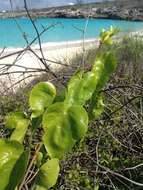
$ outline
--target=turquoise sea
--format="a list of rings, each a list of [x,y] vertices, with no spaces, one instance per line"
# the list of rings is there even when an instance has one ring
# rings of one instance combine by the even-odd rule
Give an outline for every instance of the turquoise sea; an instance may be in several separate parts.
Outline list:
[[[52,24],[60,23],[58,25],[50,29],[45,33],[41,36],[41,41],[44,42],[57,42],[64,41],[79,40],[83,39],[83,33],[80,31],[85,28],[86,20],[84,19],[73,19],[53,18],[40,18],[36,20],[35,21],[36,25],[40,33],[43,29],[44,28],[51,25]],[[16,21],[13,19],[0,19],[0,47],[23,47],[27,44],[23,38],[23,33],[25,34],[29,42],[33,41],[32,40],[36,35],[36,33],[30,21],[26,18],[20,18],[16,19]],[[119,27],[122,32],[126,32],[126,33],[143,29],[143,22],[126,21],[106,19],[90,19],[87,26],[86,36],[85,34],[86,39],[95,38],[97,38],[102,28],[108,29],[111,25],[114,26]]]

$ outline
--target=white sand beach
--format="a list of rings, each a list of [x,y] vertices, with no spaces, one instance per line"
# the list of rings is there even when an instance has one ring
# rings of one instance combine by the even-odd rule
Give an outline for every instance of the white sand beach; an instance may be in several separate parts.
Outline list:
[[[23,82],[27,82],[31,81],[34,77],[41,74],[41,72],[36,70],[41,69],[41,70],[45,69],[45,67],[43,63],[39,60],[38,55],[41,59],[42,57],[41,53],[39,49],[39,45],[33,45],[31,48],[37,56],[36,56],[31,52],[29,50],[23,51],[25,52],[19,53],[24,50],[21,48],[8,48],[3,51],[1,48],[0,51],[4,53],[0,53],[0,85],[1,91],[3,90],[6,85],[6,89],[8,87],[14,86],[12,85],[15,84],[13,89],[17,89],[15,88],[19,85],[16,84],[20,81],[22,81],[20,84],[23,84]],[[60,70],[62,66],[63,68],[62,64],[58,64],[59,62],[67,65],[70,64],[70,60],[75,56],[80,53],[82,53],[84,48],[84,54],[90,48],[97,46],[98,46],[99,42],[99,39],[88,39],[84,41],[83,40],[60,42],[45,43],[41,44],[42,48],[43,56],[50,70],[58,72],[56,71]],[[132,35],[142,36],[143,32],[141,31],[137,31],[139,32],[133,32],[129,34]],[[123,36],[121,35],[114,39],[118,41],[121,40]],[[27,71],[29,72],[24,72]]]
[[[0,77],[0,82],[5,85],[6,83],[6,86],[11,86],[21,80],[25,77],[29,75],[37,75],[41,73],[36,71],[32,73],[31,71],[38,69],[45,69],[45,67],[39,59],[31,52],[27,50],[20,54],[15,52],[19,52],[24,49],[20,48],[8,48],[1,54],[0,59],[0,72],[4,74]],[[50,43],[46,43],[42,44],[42,47],[43,55],[46,60],[46,62],[52,71],[58,71],[58,69],[60,69],[62,65],[54,63],[55,62],[59,62],[69,64],[69,60],[73,57],[82,52],[87,50],[92,47],[98,45],[99,40],[97,39],[89,39],[84,41],[71,41],[56,43],[57,42]],[[34,45],[33,47],[32,45],[32,50],[40,57],[42,57],[41,53],[39,49],[39,45]],[[26,70],[29,73],[24,74]],[[10,56],[9,57],[10,54],[15,54]],[[29,77],[27,80],[29,81]],[[9,75],[5,75],[8,74],[9,72]],[[2,48],[1,51],[2,53]]]

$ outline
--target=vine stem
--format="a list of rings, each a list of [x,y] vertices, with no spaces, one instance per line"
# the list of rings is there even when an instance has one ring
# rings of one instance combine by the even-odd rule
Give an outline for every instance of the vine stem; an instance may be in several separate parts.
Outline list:
[[[25,182],[27,177],[28,177],[29,172],[31,169],[37,157],[37,155],[41,148],[43,144],[44,143],[39,143],[41,144],[38,144],[34,155],[30,163],[25,175],[24,178],[19,187],[18,190],[22,190],[22,188]]]

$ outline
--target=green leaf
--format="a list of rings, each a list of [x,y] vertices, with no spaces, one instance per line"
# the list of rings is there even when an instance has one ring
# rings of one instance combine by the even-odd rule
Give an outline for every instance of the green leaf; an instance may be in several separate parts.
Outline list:
[[[0,139],[0,189],[2,190],[6,190],[6,189],[9,184],[11,180],[11,175],[16,165],[18,160],[19,160],[23,153],[23,146],[19,143],[15,141],[5,140]],[[15,186],[12,190],[16,187],[15,181],[12,182],[15,184]],[[16,183],[18,182],[16,179]]]
[[[78,99],[79,100],[75,102],[76,104],[81,105],[85,105],[85,103],[92,97],[92,93],[93,94],[97,84],[97,78],[98,80],[97,74],[96,76],[94,72],[88,72],[83,75],[83,79],[81,81],[79,88],[77,88],[75,92],[77,95]]]
[[[94,187],[94,190],[99,190],[99,184],[95,184],[97,185]]]
[[[112,45],[113,41],[112,42],[112,37],[118,33],[119,31],[119,29],[117,28],[115,28],[111,26],[109,30],[107,30],[107,31],[103,29],[100,34],[101,43],[107,45]]]
[[[90,71],[90,72],[85,73],[83,77],[82,83],[83,89],[82,88],[84,95],[83,95],[84,97],[84,101],[86,101],[90,99],[93,93],[97,83],[97,77],[94,72]],[[82,96],[82,92],[80,92],[81,94]]]
[[[78,73],[74,76],[72,78],[69,83],[68,87],[68,91],[67,93],[65,102],[71,106],[74,104],[83,106],[86,102],[87,101],[91,98],[96,86],[97,82],[97,76],[93,73],[95,72],[88,72],[86,73],[81,75],[81,73]]]
[[[95,117],[97,118],[97,115],[101,115],[97,113],[99,112],[98,111],[102,112],[103,106],[101,101],[99,97],[100,95],[100,91],[104,88],[109,79],[110,75],[114,72],[115,68],[116,68],[117,62],[115,58],[114,54],[110,53],[112,52],[108,52],[102,55],[98,56],[96,60],[92,70],[97,77],[97,84],[94,90],[94,92],[92,96],[92,98],[89,105],[89,109],[90,115],[92,119]],[[100,103],[101,107],[99,106],[99,105]],[[101,109],[101,110],[98,108],[100,107]],[[96,110],[97,107],[97,112]],[[98,99],[99,98],[99,101]]]
[[[49,160],[41,167],[37,177],[36,182],[37,185],[36,190],[41,190],[48,189],[52,187],[56,184],[60,169],[59,164],[59,160],[54,158],[54,159]]]
[[[31,109],[33,113],[32,112],[32,117],[36,117],[40,116],[49,105],[52,104],[53,101],[56,95],[56,90],[53,84],[48,82],[41,82],[39,83],[35,86],[34,87],[31,92],[30,94],[29,103]]]
[[[92,72],[96,75],[97,79],[97,84],[95,90],[97,94],[103,87],[104,87],[106,83],[109,79],[110,76],[114,71],[116,67],[117,63],[115,56],[110,52],[108,52],[103,55],[98,56],[93,66]]]
[[[22,180],[26,171],[29,159],[29,151],[24,151],[26,152],[23,152],[19,159],[17,161],[12,171],[9,179],[9,183],[5,190],[9,190],[11,189],[13,190]]]
[[[38,152],[36,162],[37,167],[39,168],[42,162],[43,157],[43,153],[42,152]]]
[[[102,72],[106,71],[104,72],[108,75],[111,75],[115,70],[117,65],[117,61],[115,56],[112,52],[108,52],[106,53],[102,56],[102,57],[104,65],[105,70]]]
[[[86,73],[80,72],[76,73],[71,79],[68,85],[68,89],[65,100],[66,101],[64,102],[70,106],[75,105],[79,105],[83,106],[89,100],[90,100],[93,95],[95,96],[105,85],[108,80],[110,75],[112,74],[116,67],[116,61],[115,57],[112,53],[108,52],[101,55],[97,56],[95,63],[93,66],[92,70]]]
[[[94,102],[94,105],[92,105],[92,115],[91,113],[92,119],[94,118],[95,119],[99,118],[99,116],[103,113],[104,109],[104,105],[102,96],[98,95],[100,96],[96,99],[98,101]]]
[[[6,116],[5,121],[5,126],[10,129],[15,129],[17,125],[17,123],[21,120],[25,119],[26,117],[24,113],[18,112],[13,112],[15,113],[10,113],[10,114]]]
[[[116,67],[116,60],[114,54],[108,52],[101,55],[97,56],[96,60],[91,71],[83,74],[83,72],[79,72],[74,75],[71,79],[68,85],[68,89],[65,101],[65,103],[69,105],[70,106],[75,105],[73,104],[84,106],[87,101],[91,99],[91,97],[99,92],[105,85],[108,80],[110,75],[112,74]]]
[[[25,136],[25,134],[29,125],[29,121],[26,117],[25,114],[24,114],[20,112],[17,112],[9,114],[6,118],[6,127],[11,129],[15,129],[12,134],[10,138],[11,140],[15,140],[20,142],[21,143],[22,143]]]
[[[82,79],[83,73],[82,71],[78,72],[70,79],[70,80],[68,84],[67,93],[65,100],[65,103],[69,105],[72,105],[76,103],[77,101],[78,103],[79,97],[77,94],[77,90],[78,88],[78,91],[81,86],[80,84]]]
[[[48,153],[51,158],[60,158],[73,147],[74,143],[74,139],[73,141],[70,125],[70,124],[68,120],[67,113],[64,109],[64,107],[63,103],[56,103],[51,106],[47,110],[44,114],[43,119],[43,126],[45,133],[43,137],[43,141],[46,149]]]
[[[85,134],[87,130],[88,122],[88,116],[86,112],[82,106],[75,106],[67,107],[69,106],[62,103],[56,103],[49,107],[45,113],[44,112],[43,121],[43,126],[45,133],[43,137],[43,141],[47,151],[51,158],[60,158],[66,153],[71,150],[77,140],[81,139]]]
[[[84,137],[87,131],[88,127],[88,117],[87,113],[83,107],[79,106],[73,106],[68,109],[68,118],[70,125],[72,134],[72,138],[76,140],[79,140]]]

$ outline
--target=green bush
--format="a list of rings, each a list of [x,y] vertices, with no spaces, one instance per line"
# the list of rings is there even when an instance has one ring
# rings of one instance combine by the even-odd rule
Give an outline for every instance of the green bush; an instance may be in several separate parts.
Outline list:
[[[30,170],[34,164],[37,168],[36,175],[35,181],[32,181],[31,188],[37,190],[49,189],[55,185],[59,174],[59,160],[63,158],[68,152],[70,152],[77,142],[85,137],[88,127],[89,120],[99,117],[103,111],[103,101],[100,92],[106,84],[116,67],[116,60],[113,53],[109,51],[105,53],[99,53],[90,71],[81,70],[76,72],[71,78],[66,89],[62,99],[60,98],[61,94],[57,94],[55,86],[49,82],[41,82],[35,85],[31,91],[29,99],[30,112],[14,112],[7,115],[5,125],[11,132],[11,133],[8,139],[0,139],[0,175],[1,179],[0,184],[1,190],[12,189],[10,190],[21,189],[27,181]],[[103,31],[101,34],[101,45],[103,44],[110,45],[112,42],[111,38],[117,31],[112,28],[108,31]],[[36,130],[42,126],[42,140],[36,145],[33,155],[31,155],[33,147],[32,141],[36,134]],[[29,137],[27,147],[23,146],[24,141],[27,133],[29,133]],[[87,111],[85,108],[86,104],[88,106]],[[89,182],[85,181],[83,183],[87,184]]]
[[[143,137],[142,122],[143,91],[142,82],[142,54],[143,43],[140,37],[125,37],[122,41],[100,47],[100,49],[95,48],[88,51],[85,57],[85,72],[78,72],[74,75],[69,84],[67,89],[62,92],[58,91],[55,99],[55,90],[51,92],[51,85],[47,88],[43,88],[43,83],[35,86],[32,91],[31,95],[34,99],[30,101],[31,110],[27,109],[27,100],[20,95],[11,99],[10,97],[1,99],[3,107],[2,117],[12,111],[20,111],[25,110],[27,114],[18,113],[13,115],[12,122],[10,118],[9,130],[7,136],[12,140],[2,140],[1,145],[7,147],[7,151],[11,150],[15,156],[13,159],[9,158],[9,162],[12,167],[9,171],[10,175],[2,175],[1,178],[5,176],[10,176],[10,180],[5,178],[8,182],[7,189],[13,188],[17,183],[18,189],[23,185],[30,189],[37,184],[37,189],[42,189],[41,185],[47,188],[55,184],[59,171],[59,162],[57,158],[50,158],[53,154],[53,149],[59,152],[55,154],[59,156],[72,147],[73,150],[63,156],[60,162],[60,174],[57,182],[53,189],[61,190],[70,189],[92,190],[95,189],[115,189],[124,190],[128,189],[135,190],[141,190],[142,187],[135,185],[124,179],[110,173],[109,169],[135,181],[142,183],[143,178],[142,171],[142,159],[143,155],[142,150]],[[86,84],[92,71],[94,60],[100,59],[104,62],[105,57],[101,59],[101,54],[107,55],[108,50],[115,54],[119,64],[116,72],[110,79],[104,91],[100,81],[96,87],[96,92],[100,92],[99,87],[102,87],[102,97],[106,103],[104,106],[104,110],[103,114],[103,103],[101,97],[98,93],[94,93],[94,98],[88,100],[90,93],[93,89],[94,84],[89,79],[91,86]],[[88,113],[91,119],[93,118],[92,109],[91,102],[94,102],[95,97],[96,113],[96,117],[102,113],[101,119],[91,120],[87,132],[86,125],[82,128],[82,132],[80,127],[83,126],[75,120],[78,117],[82,118],[81,109],[76,107],[76,111],[73,109],[66,109],[66,117],[69,113],[68,120],[58,120],[63,117],[63,105],[54,103],[61,102],[70,100],[70,103],[75,104],[74,102],[80,106],[86,101],[84,105],[84,114]],[[55,122],[61,123],[66,124],[74,121],[73,130],[69,133],[61,131],[64,136],[61,141],[69,142],[70,138],[66,138],[67,134],[75,138],[77,142],[72,144],[66,143],[67,147],[62,145],[57,148],[54,144],[47,140],[50,136],[46,131],[50,125],[51,134],[56,135],[57,131],[52,130],[53,124]],[[82,65],[82,54],[71,61],[75,65]],[[40,113],[46,110],[42,125]],[[11,143],[15,138],[22,144],[24,144],[24,147],[15,142]],[[15,175],[14,171],[19,172],[19,178],[11,178]],[[28,168],[32,161],[34,161],[32,165],[35,168]],[[57,113],[56,109],[60,110],[60,118]],[[74,91],[69,87],[74,84]],[[141,166],[134,169],[130,169],[137,165]],[[85,138],[80,138],[86,133]],[[1,137],[5,138],[5,132]],[[23,165],[18,166],[22,161]],[[31,175],[30,171],[35,172]],[[43,136],[46,132],[45,139]],[[42,144],[45,140],[45,145]],[[38,119],[34,118],[38,116]]]
[[[114,189],[125,190],[129,189],[133,190],[142,189],[142,187],[134,185],[133,184],[111,174],[105,170],[96,165],[97,157],[100,164],[129,178],[142,183],[143,179],[142,170],[142,165],[133,170],[127,169],[142,164],[143,152],[142,154],[143,132],[142,125],[143,89],[142,76],[143,70],[143,41],[141,37],[133,36],[125,36],[122,40],[114,43],[108,49],[106,46],[102,47],[101,52],[105,52],[110,49],[110,51],[114,52],[116,56],[118,64],[116,71],[112,76],[105,89],[102,93],[104,93],[106,103],[102,117],[91,124],[85,139],[77,146],[75,151],[62,163],[61,176],[57,184],[57,190],[70,189],[76,189],[77,185],[82,190],[90,189],[92,190],[99,185],[99,189]],[[89,69],[96,56],[97,48],[92,48],[87,53],[85,58],[87,65],[85,66]],[[77,60],[76,57],[73,61],[76,65],[81,59],[80,55]],[[88,189],[82,182],[88,180],[89,184]],[[96,149],[98,144],[98,152]]]

